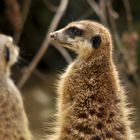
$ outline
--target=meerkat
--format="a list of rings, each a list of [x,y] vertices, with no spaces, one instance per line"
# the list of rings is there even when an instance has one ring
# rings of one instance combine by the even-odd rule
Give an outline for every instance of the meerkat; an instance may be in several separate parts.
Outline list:
[[[19,48],[13,43],[13,39],[11,37],[1,34],[0,35],[0,140],[31,140],[32,137],[28,127],[28,121],[25,113],[22,99],[21,95],[19,91],[10,77],[10,68],[17,60],[19,53]]]
[[[129,110],[126,104],[125,92],[121,83],[119,79],[118,73],[112,58],[112,38],[110,33],[107,28],[100,24],[96,22],[87,20],[82,21],[76,21],[69,24],[65,27],[61,29],[50,34],[50,40],[53,44],[58,46],[67,48],[71,50],[77,54],[77,58],[70,64],[64,73],[60,77],[57,88],[58,96],[57,104],[58,108],[56,128],[55,133],[47,139],[54,140],[133,140],[134,138],[129,119]]]

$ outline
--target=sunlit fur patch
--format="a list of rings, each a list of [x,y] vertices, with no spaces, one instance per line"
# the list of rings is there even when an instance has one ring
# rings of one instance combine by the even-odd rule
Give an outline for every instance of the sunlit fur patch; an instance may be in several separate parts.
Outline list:
[[[8,37],[9,41],[12,42],[13,42],[13,38],[9,36]]]

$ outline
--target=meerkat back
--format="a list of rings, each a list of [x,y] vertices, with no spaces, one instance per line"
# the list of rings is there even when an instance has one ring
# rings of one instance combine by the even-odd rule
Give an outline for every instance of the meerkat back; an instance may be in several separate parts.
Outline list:
[[[31,134],[28,127],[28,122],[24,109],[22,98],[19,91],[15,85],[14,84],[10,77],[10,68],[17,60],[19,52],[19,50],[17,46],[13,44],[13,41],[11,37],[1,34],[0,35],[0,140],[31,140]]]
[[[129,110],[126,105],[125,92],[120,82],[117,71],[112,58],[112,39],[110,34],[108,30],[102,25],[96,22],[86,20],[82,21],[72,22],[62,29],[61,29],[50,34],[51,42],[60,47],[65,47],[74,51],[78,55],[76,59],[70,65],[62,75],[58,84],[58,94],[57,107],[58,105],[57,122],[56,131],[52,137],[50,137],[50,140],[134,140],[133,133],[131,129],[131,123],[128,118],[129,114]]]

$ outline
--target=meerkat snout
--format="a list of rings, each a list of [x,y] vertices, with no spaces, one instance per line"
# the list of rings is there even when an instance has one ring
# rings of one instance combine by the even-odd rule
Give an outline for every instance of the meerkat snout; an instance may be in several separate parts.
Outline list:
[[[56,36],[56,34],[52,33],[50,33],[49,37],[51,38],[55,38]]]
[[[57,43],[57,45],[59,41],[60,43],[62,36],[60,39],[59,35],[60,35],[59,31],[56,31],[51,33],[50,32],[49,36],[51,43]]]

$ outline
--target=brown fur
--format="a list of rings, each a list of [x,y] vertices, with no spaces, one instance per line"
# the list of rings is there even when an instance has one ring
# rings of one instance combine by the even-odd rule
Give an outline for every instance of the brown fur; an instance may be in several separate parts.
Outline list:
[[[21,95],[19,91],[9,76],[10,72],[10,67],[16,62],[18,55],[18,50],[17,46],[14,45],[11,37],[10,37],[0,34],[0,140],[31,140],[31,135],[29,131],[27,117],[25,113],[22,99]],[[5,47],[8,47],[10,51],[10,60],[7,62],[5,59]]]
[[[121,86],[117,71],[115,67],[114,63],[112,59],[112,40],[109,32],[106,28],[99,24],[95,22],[89,21],[81,21],[77,22],[73,22],[68,25],[62,29],[50,34],[53,43],[70,49],[77,53],[78,55],[77,59],[69,65],[64,74],[60,77],[60,81],[58,83],[58,102],[57,100],[58,110],[56,131],[54,135],[50,137],[50,140],[133,140],[133,135],[131,131],[130,125],[130,121],[128,119],[128,109],[126,106],[125,95],[123,87]],[[68,35],[63,33],[71,26],[73,26],[84,29],[84,35],[80,37],[76,37],[70,40]],[[99,48],[95,49],[91,47],[90,38],[95,35],[100,35],[102,39],[102,42]]]

